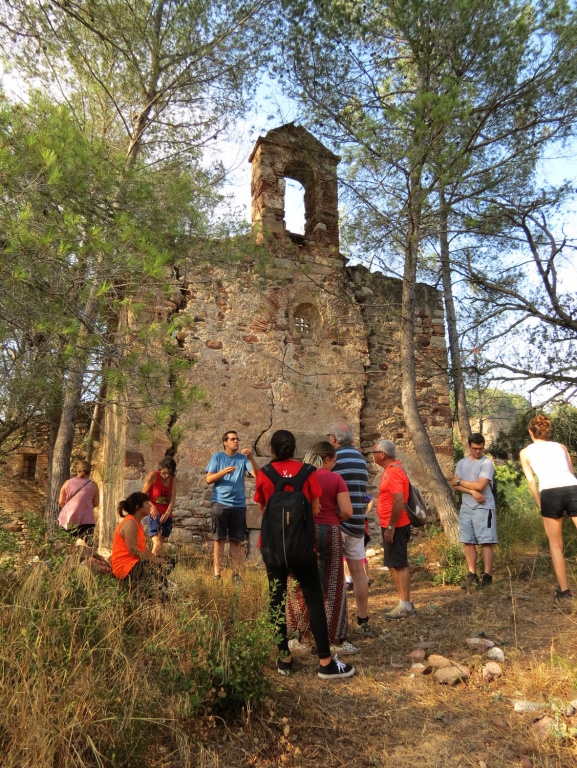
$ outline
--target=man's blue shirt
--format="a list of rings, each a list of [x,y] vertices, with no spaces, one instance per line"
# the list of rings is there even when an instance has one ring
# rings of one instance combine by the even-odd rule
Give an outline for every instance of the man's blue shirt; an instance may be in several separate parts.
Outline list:
[[[233,465],[238,467],[235,471],[226,475],[218,481],[212,484],[212,490],[211,501],[230,507],[246,507],[245,474],[251,472],[252,467],[250,462],[244,454],[238,454],[231,456],[222,451],[213,454],[206,469],[206,473],[217,473],[225,468]]]

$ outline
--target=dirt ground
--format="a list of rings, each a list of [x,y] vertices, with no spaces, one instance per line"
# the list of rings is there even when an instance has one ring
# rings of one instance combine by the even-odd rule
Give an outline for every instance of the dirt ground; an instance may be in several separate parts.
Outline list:
[[[321,682],[316,676],[317,662],[311,655],[295,655],[296,671],[292,678],[278,677],[272,661],[269,669],[273,690],[263,707],[244,711],[241,720],[230,724],[209,716],[199,723],[191,764],[208,767],[289,766],[406,767],[516,768],[577,766],[577,743],[570,730],[577,727],[577,719],[564,713],[570,701],[577,699],[577,677],[575,631],[577,615],[572,608],[562,610],[553,602],[553,576],[547,571],[536,574],[536,555],[508,574],[497,576],[491,588],[469,594],[456,587],[432,587],[431,575],[416,566],[412,596],[418,615],[399,622],[385,621],[383,609],[396,603],[389,575],[378,568],[378,558],[374,557],[369,607],[374,638],[362,641],[352,623],[349,639],[361,648],[361,653],[346,658],[356,666],[356,677],[336,683]],[[450,687],[436,683],[431,675],[413,674],[407,654],[419,643],[430,642],[427,654],[437,653],[467,665],[471,671],[469,682]],[[485,636],[505,652],[502,677],[487,684],[480,673],[487,655],[471,651],[464,640],[472,636]],[[513,710],[517,698],[546,705],[540,712],[519,714]],[[540,736],[536,722],[545,715],[551,717],[550,728]],[[351,599],[348,614],[354,619],[356,607]],[[177,765],[166,754],[163,766]]]

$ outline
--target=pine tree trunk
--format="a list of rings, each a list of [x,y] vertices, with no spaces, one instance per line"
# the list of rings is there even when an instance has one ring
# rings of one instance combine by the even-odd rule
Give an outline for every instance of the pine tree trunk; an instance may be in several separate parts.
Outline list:
[[[445,309],[448,331],[451,373],[460,438],[465,456],[469,454],[468,438],[471,433],[471,428],[466,399],[466,393],[463,376],[462,362],[460,353],[455,306],[453,297],[452,286],[449,243],[448,242],[448,210],[442,186],[439,191],[440,209],[440,226],[439,230],[440,244],[440,257]]]
[[[46,506],[46,519],[49,530],[55,531],[59,512],[58,498],[60,490],[64,482],[70,478],[70,464],[77,419],[81,398],[88,357],[89,338],[92,334],[92,326],[97,312],[96,284],[95,280],[82,315],[82,325],[76,343],[75,353],[71,360],[65,380],[63,399],[59,425],[54,446],[51,464],[50,483],[48,490]]]
[[[420,175],[420,169],[413,172],[410,182],[409,214],[402,295],[401,336],[402,398],[404,416],[414,447],[429,488],[433,495],[442,526],[450,543],[459,543],[458,518],[454,495],[442,472],[429,437],[420,415],[416,391],[415,342],[415,325],[417,258],[420,234],[420,214],[422,203],[422,194]]]

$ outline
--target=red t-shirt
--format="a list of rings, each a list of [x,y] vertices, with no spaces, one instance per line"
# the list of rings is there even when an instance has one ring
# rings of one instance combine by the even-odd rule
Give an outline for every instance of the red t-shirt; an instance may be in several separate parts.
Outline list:
[[[341,476],[335,472],[320,468],[316,473],[322,492],[320,499],[320,513],[315,519],[315,524],[323,524],[340,526],[340,522],[337,514],[338,509],[337,498],[337,494],[344,492],[348,493],[347,485]]]
[[[260,504],[265,505],[274,491],[274,485],[270,479],[261,471],[259,471],[256,480],[256,487],[254,497],[254,501]],[[295,477],[304,463],[289,459],[284,461],[275,461],[272,467],[283,477]],[[305,495],[310,501],[321,497],[322,491],[317,478],[317,472],[313,472],[307,479],[303,486],[303,491]],[[286,486],[287,491],[293,490],[292,486]]]
[[[383,471],[379,486],[379,491],[377,505],[377,511],[381,527],[386,528],[389,523],[393,506],[393,495],[397,493],[402,493],[405,503],[408,499],[409,495],[409,481],[405,472],[398,466],[393,464]],[[404,508],[395,525],[399,527],[410,524],[410,520]]]

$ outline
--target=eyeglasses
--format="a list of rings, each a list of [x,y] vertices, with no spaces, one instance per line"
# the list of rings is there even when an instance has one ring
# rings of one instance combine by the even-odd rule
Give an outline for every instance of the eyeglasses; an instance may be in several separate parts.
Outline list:
[[[474,446],[470,445],[469,447],[471,451],[482,451],[484,450],[484,446]]]
[[[374,455],[379,454],[384,454],[384,451],[372,451],[373,456]]]

